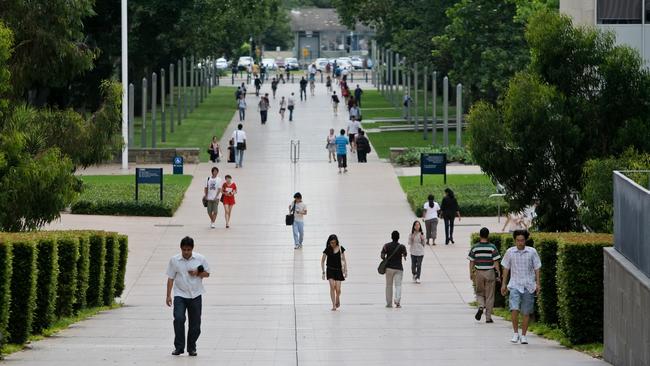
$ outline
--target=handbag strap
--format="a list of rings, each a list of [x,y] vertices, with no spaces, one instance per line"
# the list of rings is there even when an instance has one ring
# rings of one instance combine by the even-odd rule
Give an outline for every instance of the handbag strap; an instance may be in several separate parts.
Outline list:
[[[292,208],[290,213],[293,215],[295,214],[295,210],[296,202],[294,201]]]
[[[400,248],[401,244],[398,244],[394,251],[386,258],[386,262],[387,262],[397,253]]]

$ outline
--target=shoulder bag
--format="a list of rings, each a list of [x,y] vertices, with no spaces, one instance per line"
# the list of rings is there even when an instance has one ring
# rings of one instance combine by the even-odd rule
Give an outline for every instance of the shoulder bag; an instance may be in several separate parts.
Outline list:
[[[246,150],[246,143],[245,139],[243,142],[238,142],[238,131],[236,131],[236,146],[237,150]]]
[[[394,251],[387,257],[381,261],[378,267],[378,273],[382,275],[384,275],[386,272],[387,265],[389,260],[398,252],[402,244],[398,244]]]
[[[292,226],[294,222],[294,218],[295,208],[296,205],[294,200],[293,206],[290,213],[285,216],[285,222],[286,226]]]

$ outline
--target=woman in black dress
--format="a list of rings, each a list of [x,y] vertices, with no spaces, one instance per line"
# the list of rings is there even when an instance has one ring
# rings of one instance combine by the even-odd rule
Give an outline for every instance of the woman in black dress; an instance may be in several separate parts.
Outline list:
[[[454,245],[453,233],[454,229],[454,221],[457,216],[459,221],[461,220],[460,209],[458,203],[452,190],[448,188],[444,189],[445,195],[442,201],[441,206],[441,210],[442,216],[444,220],[445,230],[445,237],[446,235],[445,245],[448,245],[450,241]]]
[[[345,250],[339,243],[339,241],[336,235],[333,234],[328,237],[325,250],[323,252],[321,263],[322,274],[323,280],[327,279],[329,281],[330,289],[330,293],[332,304],[332,311],[336,311],[340,306],[341,282],[344,281],[347,276],[347,262],[344,254]],[[325,261],[327,267],[325,268]]]

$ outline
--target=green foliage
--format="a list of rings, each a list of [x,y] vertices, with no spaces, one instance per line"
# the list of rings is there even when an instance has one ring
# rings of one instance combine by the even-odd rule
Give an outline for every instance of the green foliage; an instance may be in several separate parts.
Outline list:
[[[650,170],[650,153],[641,154],[629,148],[623,155],[616,158],[592,159],[586,162],[583,169],[583,185],[581,193],[582,204],[579,211],[581,221],[593,231],[613,233],[613,182],[612,171],[617,170]],[[638,173],[625,173],[642,186],[650,186],[648,180],[648,174]]]
[[[79,260],[79,238],[72,236],[61,236],[57,238],[58,256],[58,262],[59,272],[56,302],[56,315],[59,317],[71,316],[74,311],[74,303],[76,302],[78,273],[77,264]]]
[[[34,317],[32,327],[32,333],[39,333],[53,323],[55,316],[57,289],[57,284],[59,271],[58,264],[58,250],[57,242],[55,237],[42,235],[37,241],[38,252],[37,261],[38,274],[37,278],[36,299],[36,307],[34,310]]]
[[[77,235],[79,242],[79,256],[76,263],[77,275],[77,281],[73,307],[75,312],[87,307],[87,293],[89,285],[90,267],[90,236],[86,233],[80,233]]]
[[[466,164],[473,164],[472,156],[467,148],[453,145],[448,147],[441,146],[421,147],[410,147],[402,154],[397,157],[394,162],[398,165],[405,166],[419,166],[420,162],[421,153],[443,153],[447,154],[447,162],[456,162]]]
[[[119,258],[116,278],[115,285],[115,290],[114,297],[120,297],[123,293],[125,285],[125,279],[126,269],[128,257],[128,237],[125,235],[118,235],[119,249]]]
[[[603,247],[612,246],[612,241],[594,241],[577,244],[569,243],[560,243],[558,247],[557,282],[560,327],[572,343],[577,344],[595,342],[601,342],[603,337]]]
[[[86,295],[87,306],[92,307],[101,306],[103,303],[103,293],[105,277],[106,249],[106,244],[105,237],[100,233],[91,233],[89,237],[89,251],[90,255],[89,266],[88,287]]]
[[[11,50],[13,45],[13,32],[5,26],[4,22],[0,20],[0,120],[4,115],[8,107],[8,94],[11,89],[10,84],[10,72],[6,64],[11,54]]]
[[[8,340],[13,343],[24,343],[28,338],[31,331],[36,303],[36,287],[38,272],[36,262],[38,255],[38,250],[35,242],[27,238],[19,238],[11,241],[13,249],[13,270],[11,280],[11,292],[12,296],[10,310],[10,316],[7,330],[9,334]]]
[[[104,286],[102,291],[103,305],[109,305],[114,302],[115,294],[115,288],[120,257],[120,246],[117,234],[110,234],[105,236],[105,244],[106,250],[105,263]]]
[[[164,216],[171,217],[182,202],[186,190],[192,180],[192,176],[180,176],[166,175],[163,179],[163,202],[160,201],[159,192],[159,187],[154,185],[140,185],[139,192],[139,200],[135,202],[135,185],[133,177],[129,176],[87,176],[81,177],[84,183],[82,194],[72,205],[72,212],[76,214],[146,216]]]
[[[532,240],[543,264],[540,270],[540,275],[541,291],[536,304],[539,314],[539,321],[551,325],[558,325],[557,298],[557,289],[556,282],[558,237],[551,237],[533,235]]]
[[[8,241],[0,239],[0,332],[3,336],[7,334],[7,330],[9,319],[11,300],[11,288],[12,266],[12,260],[13,256],[11,243]]]

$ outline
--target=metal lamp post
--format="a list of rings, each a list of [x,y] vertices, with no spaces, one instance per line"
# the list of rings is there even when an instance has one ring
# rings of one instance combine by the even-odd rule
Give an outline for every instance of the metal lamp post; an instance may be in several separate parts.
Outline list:
[[[123,141],[122,158],[122,170],[128,170],[128,151],[129,147],[128,144],[129,140],[128,123],[128,49],[127,9],[127,0],[121,0],[121,44],[122,50],[121,61],[122,101],[122,137]]]

